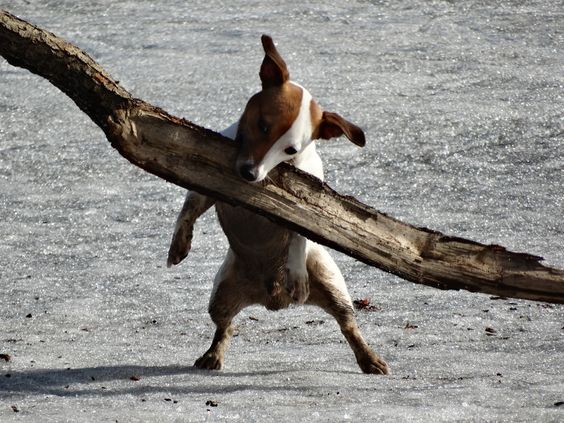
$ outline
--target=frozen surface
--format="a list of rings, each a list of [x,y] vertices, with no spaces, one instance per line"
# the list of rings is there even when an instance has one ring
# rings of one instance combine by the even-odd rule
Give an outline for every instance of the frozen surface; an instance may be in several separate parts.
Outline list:
[[[564,307],[458,292],[444,292],[406,282],[335,253],[354,298],[369,298],[380,310],[357,313],[363,335],[389,362],[394,375],[380,378],[361,374],[335,323],[316,309],[301,307],[273,314],[259,308],[246,309],[237,320],[237,334],[227,355],[225,370],[218,373],[195,371],[190,365],[210,344],[213,328],[206,311],[212,280],[227,245],[211,212],[198,223],[193,251],[183,265],[169,271],[164,265],[175,216],[182,203],[183,190],[136,169],[114,151],[96,126],[65,96],[45,81],[0,59],[0,353],[11,355],[9,363],[0,359],[0,422],[123,421],[437,421],[564,421],[564,378]],[[341,139],[320,146],[331,186],[406,221],[457,235],[543,256],[550,265],[564,268],[564,15],[561,1],[409,1],[309,2],[57,1],[0,0],[0,6],[69,40],[86,50],[134,95],[205,126],[220,130],[240,114],[247,98],[259,88],[258,69],[262,58],[259,37],[264,32],[273,35],[294,79],[306,86],[326,109],[340,112],[366,129],[368,144],[363,151]]]

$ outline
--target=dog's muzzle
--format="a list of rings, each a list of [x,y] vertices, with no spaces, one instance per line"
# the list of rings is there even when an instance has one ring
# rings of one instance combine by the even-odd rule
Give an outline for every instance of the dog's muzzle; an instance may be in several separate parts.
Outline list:
[[[246,164],[241,165],[238,170],[241,177],[247,181],[250,182],[254,182],[256,181],[258,176],[258,172],[256,168],[251,164],[246,163]]]

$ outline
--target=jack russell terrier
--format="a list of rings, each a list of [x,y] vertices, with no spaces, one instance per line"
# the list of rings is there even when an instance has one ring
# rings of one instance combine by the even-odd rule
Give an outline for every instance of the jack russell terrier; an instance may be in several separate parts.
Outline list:
[[[209,305],[209,313],[216,326],[216,331],[210,348],[195,363],[196,367],[204,369],[219,369],[223,366],[224,355],[233,332],[232,319],[244,308],[253,304],[261,304],[270,310],[279,310],[293,303],[299,303],[319,306],[335,318],[352,349],[362,371],[366,373],[388,374],[388,366],[365,342],[357,325],[351,300],[339,269],[327,251],[321,246],[244,208],[231,206],[190,190],[177,220],[168,256],[168,266],[179,264],[187,255],[191,247],[194,223],[202,213],[214,205],[222,228],[229,241],[230,246],[223,263],[215,278]],[[262,35],[262,43],[265,55],[259,72],[263,90],[251,97],[240,119],[221,133],[225,136],[238,141],[240,146],[235,166],[240,176],[251,184],[263,181],[271,170],[283,161],[288,163],[323,180],[322,162],[316,151],[314,140],[345,136],[356,145],[364,147],[365,139],[363,131],[337,114],[322,110],[305,88],[289,80],[289,73],[270,36]]]

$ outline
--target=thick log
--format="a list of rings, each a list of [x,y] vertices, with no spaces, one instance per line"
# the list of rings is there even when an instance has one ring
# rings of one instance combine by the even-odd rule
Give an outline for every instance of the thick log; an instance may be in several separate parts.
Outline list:
[[[481,244],[401,222],[349,197],[338,194],[326,184],[286,164],[278,166],[271,174],[271,180],[263,184],[248,184],[232,170],[237,147],[235,142],[185,120],[174,117],[160,109],[133,97],[107,74],[96,62],[81,50],[50,33],[0,10],[0,54],[11,64],[25,68],[49,80],[66,94],[103,130],[113,146],[129,161],[145,170],[182,187],[195,190],[223,201],[246,207],[310,238],[369,264],[413,282],[443,289],[460,289],[503,296],[558,303],[564,303],[564,270],[542,266],[540,257],[507,251],[502,246]]]

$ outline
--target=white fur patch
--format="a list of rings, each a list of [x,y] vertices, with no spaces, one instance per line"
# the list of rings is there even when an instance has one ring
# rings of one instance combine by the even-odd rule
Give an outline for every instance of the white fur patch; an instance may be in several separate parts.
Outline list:
[[[286,286],[293,299],[303,304],[307,299],[309,295],[309,287],[308,274],[306,264],[306,247],[307,239],[300,235],[294,234],[291,240],[289,247],[286,267],[287,271],[287,277]]]
[[[306,256],[312,255],[318,260],[329,274],[328,278],[324,279],[324,283],[333,287],[338,292],[341,299],[349,304],[352,309],[353,305],[344,280],[339,268],[327,250],[322,246],[312,241],[308,240],[306,242]]]

